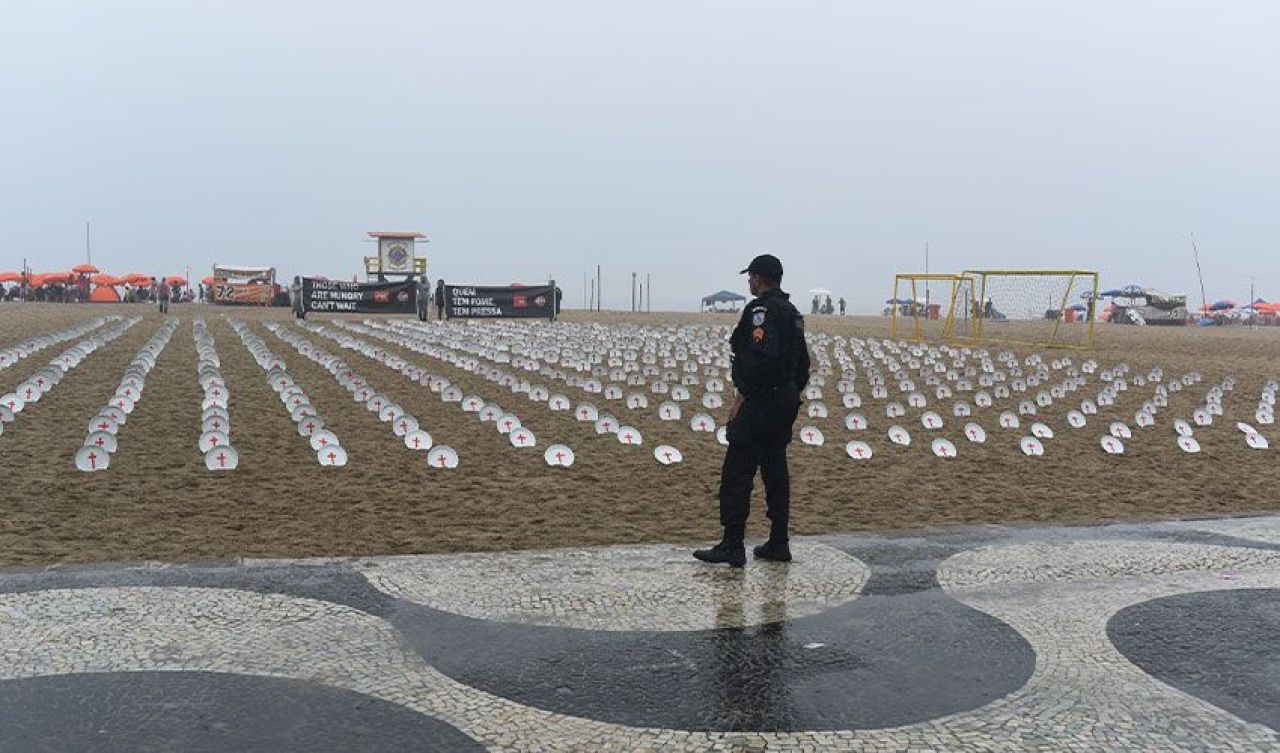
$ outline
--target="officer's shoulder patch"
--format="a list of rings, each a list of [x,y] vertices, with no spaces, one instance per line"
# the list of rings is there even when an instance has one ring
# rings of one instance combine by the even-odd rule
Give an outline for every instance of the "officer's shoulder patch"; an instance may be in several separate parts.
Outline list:
[[[752,318],[752,322],[754,326],[759,327],[764,324],[766,317],[766,311],[762,309],[754,312]]]

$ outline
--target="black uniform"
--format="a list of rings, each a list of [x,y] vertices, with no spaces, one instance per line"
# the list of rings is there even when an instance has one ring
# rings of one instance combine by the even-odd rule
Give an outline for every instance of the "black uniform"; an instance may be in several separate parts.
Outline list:
[[[757,467],[766,487],[767,514],[775,531],[784,538],[789,520],[790,486],[786,452],[801,402],[800,397],[809,380],[810,360],[805,339],[803,317],[780,289],[773,289],[748,303],[730,338],[732,357],[732,380],[738,392],[745,400],[737,415],[727,426],[728,449],[723,464],[719,497],[721,522],[728,538],[741,542],[750,510],[750,497]]]

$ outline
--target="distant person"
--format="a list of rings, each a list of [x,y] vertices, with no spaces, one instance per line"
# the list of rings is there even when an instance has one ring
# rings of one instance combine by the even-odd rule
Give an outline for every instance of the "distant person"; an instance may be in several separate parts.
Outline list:
[[[845,316],[846,312],[846,300],[842,297],[838,300],[839,310],[839,316]]]
[[[820,303],[820,297],[817,295],[815,295],[812,300],[811,314],[816,315],[819,313]]]
[[[156,297],[160,313],[164,314],[168,314],[170,300],[172,293],[172,289],[167,280],[160,278],[156,288]]]
[[[428,320],[431,298],[432,295],[429,280],[424,276],[417,281],[415,302],[416,314],[419,320],[424,322]]]
[[[800,397],[809,380],[810,360],[805,339],[803,318],[780,287],[783,274],[782,264],[776,257],[767,254],[756,257],[744,272],[754,299],[747,305],[730,338],[732,380],[738,394],[726,428],[728,447],[722,467],[719,494],[720,521],[724,530],[722,541],[713,548],[694,551],[694,557],[705,562],[741,567],[745,564],[744,538],[755,474],[759,469],[765,486],[767,513],[771,526],[769,540],[753,549],[756,558],[784,562],[791,561],[788,538],[790,490],[786,453],[801,402]]]
[[[834,309],[830,295],[827,295],[825,299],[823,306],[823,313],[828,315],[834,313]]]
[[[437,320],[444,320],[446,307],[445,303],[446,287],[443,278],[438,279],[435,291],[435,304],[437,311]]]

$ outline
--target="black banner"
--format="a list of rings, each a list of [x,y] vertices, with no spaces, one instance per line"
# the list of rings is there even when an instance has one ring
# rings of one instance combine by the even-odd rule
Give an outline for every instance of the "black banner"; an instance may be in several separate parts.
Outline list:
[[[304,312],[335,312],[412,314],[416,312],[417,283],[413,281],[379,283],[334,281],[311,278],[301,278],[301,306]]]
[[[485,287],[458,285],[445,285],[446,317],[451,318],[554,318],[556,303],[555,289],[553,285],[546,285],[522,287]]]

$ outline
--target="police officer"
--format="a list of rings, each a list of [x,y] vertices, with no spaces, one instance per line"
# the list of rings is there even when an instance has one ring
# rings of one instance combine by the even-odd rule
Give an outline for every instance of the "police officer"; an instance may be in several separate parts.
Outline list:
[[[766,489],[767,515],[772,526],[768,541],[754,548],[756,558],[785,562],[791,561],[788,539],[790,484],[786,453],[800,404],[800,395],[809,382],[810,361],[804,334],[804,319],[780,287],[783,274],[782,263],[774,256],[767,254],[756,257],[745,271],[753,300],[747,305],[730,338],[732,357],[732,380],[738,393],[727,427],[728,449],[723,463],[719,496],[720,518],[724,531],[723,540],[713,548],[693,552],[698,560],[741,567],[745,564],[744,537],[755,473],[759,469]]]

